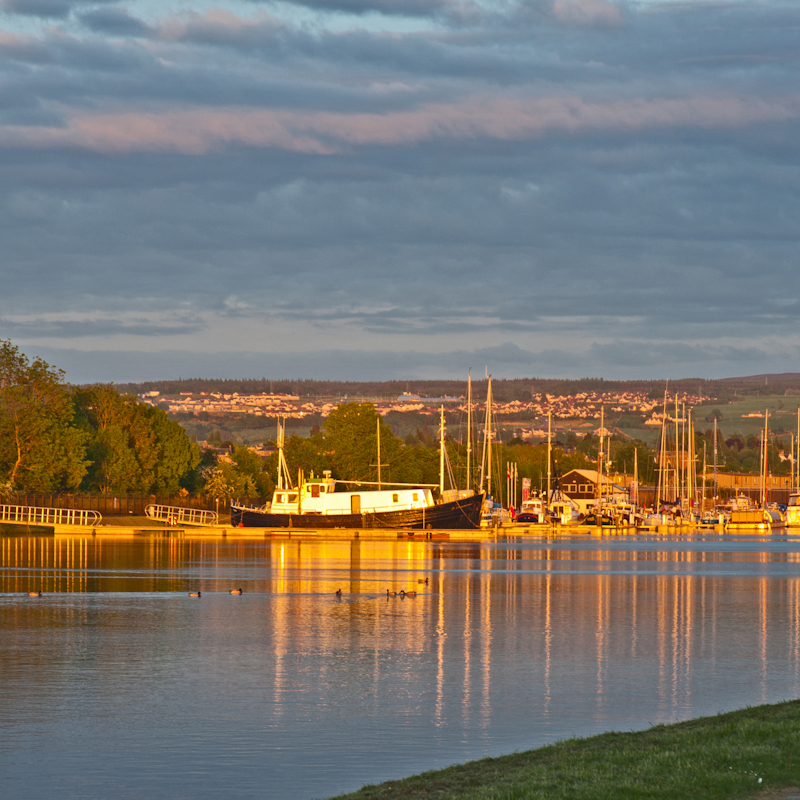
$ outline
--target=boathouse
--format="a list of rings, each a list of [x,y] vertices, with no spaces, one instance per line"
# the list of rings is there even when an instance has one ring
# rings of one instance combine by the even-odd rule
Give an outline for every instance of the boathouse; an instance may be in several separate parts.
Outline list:
[[[575,469],[564,474],[561,478],[559,485],[560,490],[571,500],[575,502],[581,512],[584,513],[593,507],[596,501],[597,494],[598,474],[596,470]],[[609,476],[603,476],[602,487],[603,498],[616,502],[627,502],[629,498],[629,492],[624,486],[614,483]]]

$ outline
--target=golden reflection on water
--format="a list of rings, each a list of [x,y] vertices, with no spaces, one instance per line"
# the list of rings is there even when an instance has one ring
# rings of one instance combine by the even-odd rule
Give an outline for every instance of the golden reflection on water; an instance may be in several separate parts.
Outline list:
[[[342,680],[339,671],[356,649],[367,666],[361,678],[377,698],[386,674],[399,672],[412,685],[421,680],[414,672],[430,658],[430,713],[435,725],[444,726],[456,710],[463,726],[489,727],[497,713],[497,662],[530,665],[529,709],[546,720],[556,713],[565,669],[583,669],[583,680],[590,676],[593,715],[602,719],[622,668],[638,683],[647,683],[667,717],[693,705],[698,691],[696,669],[724,669],[717,659],[734,657],[749,665],[757,685],[757,701],[767,701],[777,662],[787,665],[795,688],[800,682],[800,588],[797,570],[773,570],[799,564],[800,553],[677,549],[665,542],[663,549],[559,548],[554,545],[509,545],[371,540],[136,538],[0,536],[0,591],[4,594],[57,593],[226,592],[232,588],[276,598],[263,622],[272,665],[269,676],[275,716],[283,717],[297,688],[297,653],[319,652],[314,680]],[[82,611],[75,607],[53,617],[61,625],[77,625]],[[326,605],[310,608],[304,597],[327,595]],[[417,598],[385,597],[387,591],[419,591]],[[401,659],[387,631],[402,632]],[[227,618],[208,616],[201,624],[225,626]]]

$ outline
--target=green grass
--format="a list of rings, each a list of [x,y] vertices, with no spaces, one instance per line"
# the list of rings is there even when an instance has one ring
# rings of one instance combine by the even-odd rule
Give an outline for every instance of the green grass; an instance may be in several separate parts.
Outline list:
[[[800,783],[800,700],[773,705],[766,705],[632,733],[609,733],[584,739],[572,739],[542,748],[497,758],[489,758],[365,788],[339,797],[335,800],[366,800],[396,798],[400,800],[515,800],[539,798],[573,800],[599,800],[623,798],[670,800],[747,798]]]
[[[790,432],[796,430],[796,415],[800,399],[800,395],[771,395],[765,396],[744,397],[729,404],[717,404],[713,403],[696,407],[693,412],[696,428],[702,430],[713,427],[713,423],[708,423],[704,418],[715,408],[719,408],[724,418],[718,422],[718,426],[727,437],[737,432],[746,436],[760,433],[764,426],[764,418],[742,418],[742,415],[755,412],[763,413],[769,408],[770,414],[770,430],[782,427]]]

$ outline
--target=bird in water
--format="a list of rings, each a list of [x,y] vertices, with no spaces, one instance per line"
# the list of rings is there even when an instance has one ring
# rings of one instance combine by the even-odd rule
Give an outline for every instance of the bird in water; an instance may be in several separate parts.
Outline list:
[[[342,594],[342,590],[341,589],[337,589],[337,590],[335,593],[337,597],[341,598]]]
[[[387,598],[389,597],[396,596],[397,592],[388,590],[387,588],[386,592]]]
[[[199,591],[197,592],[195,592],[189,593],[189,597],[197,597],[197,598],[201,597],[201,592]]]
[[[230,592],[231,595],[240,595],[243,593],[241,588],[237,588],[239,589],[231,589]]]
[[[32,591],[28,593],[30,597],[42,597],[42,592],[40,591]]]

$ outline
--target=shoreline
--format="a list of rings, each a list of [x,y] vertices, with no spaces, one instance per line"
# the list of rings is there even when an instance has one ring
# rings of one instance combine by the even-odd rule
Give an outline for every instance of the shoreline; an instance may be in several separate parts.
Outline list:
[[[584,738],[569,739],[535,749],[494,758],[487,758],[365,787],[353,792],[338,795],[328,800],[382,800],[390,798],[409,800],[487,800],[491,798],[597,800],[616,798],[675,800],[694,798],[725,800],[756,797],[795,797],[795,793],[782,791],[800,785],[800,699],[757,706],[628,733],[610,732]]]

